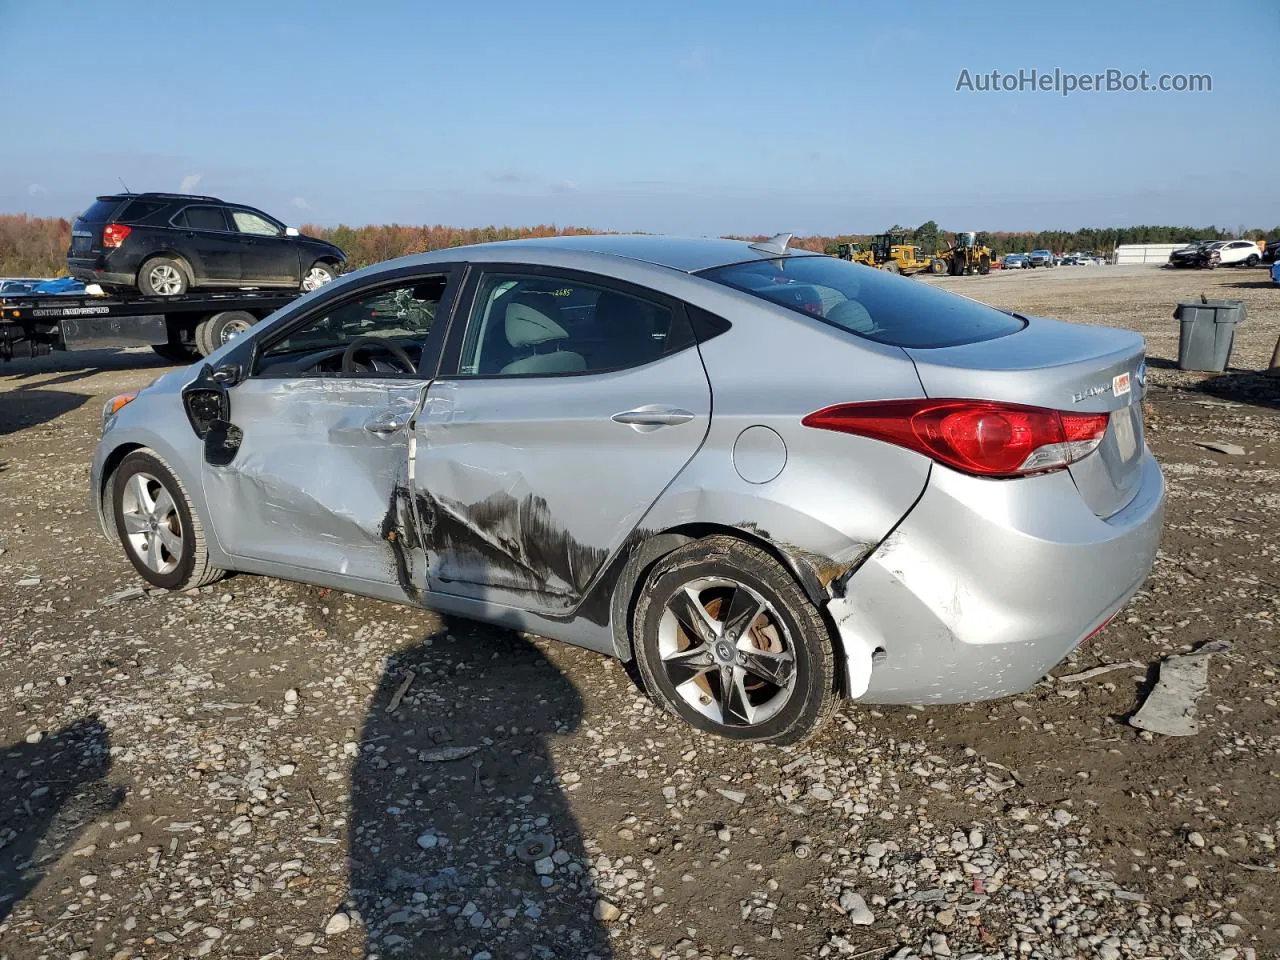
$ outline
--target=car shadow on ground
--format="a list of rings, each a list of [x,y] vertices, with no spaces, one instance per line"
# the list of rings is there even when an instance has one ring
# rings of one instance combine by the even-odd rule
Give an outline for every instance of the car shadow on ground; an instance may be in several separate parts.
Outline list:
[[[91,398],[87,395],[54,390],[21,387],[15,390],[0,392],[0,437],[49,422],[78,408]]]
[[[84,718],[32,743],[22,741],[0,750],[0,923],[15,906],[40,883],[46,867],[66,853],[87,823],[120,805],[124,792],[110,788],[105,779],[110,766],[110,745],[107,730],[97,718]]]
[[[350,904],[364,924],[367,953],[471,957],[487,953],[500,958],[612,958],[607,931],[592,915],[593,900],[582,839],[550,754],[551,741],[579,727],[583,701],[572,683],[532,643],[513,632],[467,620],[444,617],[442,628],[418,645],[389,658],[360,738],[351,787]]]
[[[64,374],[56,379],[43,382],[42,385],[71,382],[103,372],[154,368],[161,369],[180,365],[163,359],[149,349],[104,349],[98,350],[65,352],[57,351],[39,358],[14,360],[7,363],[0,363],[0,386],[9,380],[19,381],[49,374]]]

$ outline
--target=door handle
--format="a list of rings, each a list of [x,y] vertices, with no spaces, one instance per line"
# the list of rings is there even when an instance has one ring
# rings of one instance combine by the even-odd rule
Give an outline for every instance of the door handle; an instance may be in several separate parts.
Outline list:
[[[615,422],[635,426],[647,426],[656,427],[682,424],[694,418],[695,414],[680,408],[650,404],[614,414],[611,419]]]
[[[408,425],[412,415],[392,412],[387,412],[377,416],[365,423],[364,428],[367,432],[378,435],[388,435],[398,432]]]

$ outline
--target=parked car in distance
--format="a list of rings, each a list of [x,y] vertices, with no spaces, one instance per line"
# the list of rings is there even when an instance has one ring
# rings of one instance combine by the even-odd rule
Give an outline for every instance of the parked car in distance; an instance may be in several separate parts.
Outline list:
[[[1003,260],[1003,269],[1024,269],[1029,266],[1026,258],[1023,254],[1017,253],[1006,254]]]
[[[1280,260],[1273,262],[1270,269],[1271,280],[1278,285],[1280,285]]]
[[[1028,258],[1028,264],[1031,268],[1042,267],[1050,267],[1054,266],[1054,258],[1052,252],[1044,249],[1030,251]]]
[[[89,486],[101,526],[146,583],[173,590],[211,583],[227,570],[273,575],[501,624],[637,662],[648,695],[695,727],[739,740],[791,743],[813,734],[841,696],[886,703],[968,702],[1021,692],[1116,615],[1149,574],[1160,538],[1165,481],[1143,439],[1144,341],[1134,332],[1014,315],[889,272],[789,247],[786,235],[762,242],[613,235],[519,241],[446,249],[378,264],[295,301],[193,365],[107,403]]]
[[[1220,263],[1219,242],[1209,241],[1195,241],[1184,247],[1171,251],[1167,265],[1176,268],[1196,268],[1215,269]]]
[[[74,221],[67,258],[68,270],[73,277],[109,288],[135,289],[146,296],[178,296],[197,289],[263,287],[311,290],[335,280],[345,263],[345,254],[332,243],[303,235],[260,210],[211,197],[180,194],[146,193],[101,196]]]
[[[1220,241],[1216,246],[1219,254],[1221,264],[1225,266],[1240,266],[1253,267],[1259,264],[1262,258],[1262,252],[1255,241],[1249,240]]]
[[[1267,242],[1262,254],[1262,259],[1264,263],[1275,263],[1280,261],[1280,240],[1273,240]]]

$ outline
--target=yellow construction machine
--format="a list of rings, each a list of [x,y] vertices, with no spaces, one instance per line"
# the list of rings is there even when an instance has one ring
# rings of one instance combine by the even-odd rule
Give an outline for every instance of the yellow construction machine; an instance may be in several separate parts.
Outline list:
[[[921,247],[908,243],[905,236],[886,233],[873,237],[867,246],[860,243],[840,243],[838,255],[842,258],[902,275],[910,275],[927,270],[937,273],[945,272],[945,264],[936,258],[924,255]]]
[[[936,272],[945,272],[953,276],[961,276],[975,273],[985,275],[989,274],[994,257],[990,248],[977,242],[976,232],[957,232],[954,243],[945,250],[937,254],[938,259],[943,265],[943,269]]]

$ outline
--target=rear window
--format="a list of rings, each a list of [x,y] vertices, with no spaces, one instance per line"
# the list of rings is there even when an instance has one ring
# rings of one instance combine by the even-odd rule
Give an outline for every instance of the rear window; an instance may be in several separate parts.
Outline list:
[[[164,209],[168,205],[165,201],[133,200],[115,220],[128,224],[134,224],[139,223]]]
[[[942,291],[919,281],[902,278],[881,270],[826,256],[799,256],[737,264],[702,272],[701,276],[814,317],[875,342],[910,348],[944,347],[988,340],[1014,333],[1025,326],[1020,319],[964,297]]]
[[[80,219],[87,222],[98,223],[107,221],[111,215],[121,203],[121,198],[103,198],[97,200],[80,215]]]
[[[220,207],[204,206],[189,206],[175,216],[171,221],[175,226],[193,229],[223,231],[228,231],[228,225],[224,210]]]

